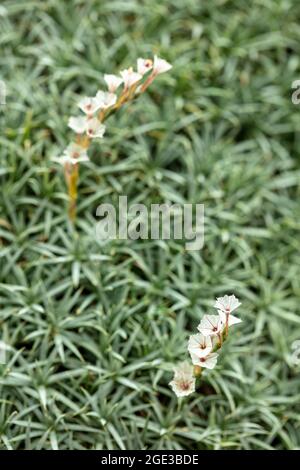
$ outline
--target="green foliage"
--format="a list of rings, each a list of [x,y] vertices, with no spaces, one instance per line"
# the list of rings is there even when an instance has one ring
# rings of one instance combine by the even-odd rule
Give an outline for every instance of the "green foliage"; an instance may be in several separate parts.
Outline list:
[[[299,108],[291,103],[291,83],[300,77],[300,4],[295,0],[222,0],[169,0],[164,2],[129,0],[3,0],[0,9],[1,79],[7,83],[7,105],[0,108],[0,321],[3,340],[11,346],[6,365],[0,365],[0,446],[4,449],[291,449],[300,448],[300,369],[291,362],[292,342],[300,337],[299,177]],[[81,168],[77,229],[70,227],[66,215],[67,199],[62,169],[50,160],[60,154],[73,136],[67,125],[68,116],[76,114],[76,100],[104,86],[103,73],[113,73],[155,52],[173,64],[172,71],[158,78],[146,95],[107,121],[108,131],[100,145],[93,145],[90,163]],[[129,203],[184,202],[205,203],[206,233],[204,250],[186,253],[182,241],[116,241],[103,245],[95,240],[95,211],[98,204],[115,200],[120,195],[128,195]],[[213,297],[227,293],[237,295],[243,303],[240,312],[243,323],[235,328],[214,371],[205,372],[201,393],[178,402],[168,385],[173,364],[187,358],[186,340],[204,314],[210,311]]]

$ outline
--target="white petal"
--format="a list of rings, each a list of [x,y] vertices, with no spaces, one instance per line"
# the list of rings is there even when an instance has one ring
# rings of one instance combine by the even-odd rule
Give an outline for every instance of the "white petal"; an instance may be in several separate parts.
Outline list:
[[[196,380],[193,374],[193,366],[185,362],[178,365],[174,370],[174,376],[173,380],[169,384],[176,395],[179,397],[187,396],[195,391],[195,384]]]
[[[173,66],[166,61],[166,60],[159,58],[156,56],[154,56],[154,62],[153,69],[156,74],[160,74],[169,71],[172,67]]]
[[[219,316],[220,315],[204,315],[198,327],[198,330],[205,336],[216,335],[222,330],[224,325],[223,324]]]
[[[140,58],[138,58],[137,61],[137,70],[140,75],[144,75],[145,74],[150,70],[152,69],[153,65],[153,64],[152,60]]]
[[[71,163],[71,158],[66,155],[62,155],[58,157],[52,157],[51,160],[58,163],[62,165],[64,165],[66,162]]]
[[[72,158],[71,156],[67,155],[63,155],[63,156],[53,159],[64,166],[66,163],[73,164],[75,164],[87,161],[89,161],[89,159],[87,155],[85,156],[81,156],[77,158]]]
[[[192,361],[194,365],[197,365],[204,368],[213,369],[217,363],[218,354],[216,353],[212,353],[203,358],[200,358],[194,355],[192,357]]]
[[[132,68],[131,68],[120,71],[120,74],[123,80],[125,88],[129,88],[137,82],[142,79],[142,75],[138,73],[133,71]]]
[[[78,104],[79,108],[86,114],[91,115],[93,114],[100,108],[101,104],[95,97],[85,97],[81,99]]]
[[[112,106],[116,103],[117,97],[117,95],[113,93],[108,92],[104,92],[101,90],[99,90],[96,95],[96,98],[100,105],[101,110],[102,109],[106,109]]]
[[[68,126],[74,131],[78,134],[80,134],[84,133],[86,129],[87,120],[85,117],[79,116],[81,117],[70,117],[68,122]]]
[[[191,378],[193,377],[193,367],[186,361],[179,364],[175,367],[174,366],[174,371],[175,377],[184,375]]]
[[[200,361],[202,358],[195,354],[190,351],[190,354],[193,365],[200,365],[201,367],[201,363]]]
[[[230,315],[228,317],[228,325],[229,327],[235,324],[241,323],[243,321],[236,316]],[[218,310],[219,315],[221,320],[225,325],[226,323],[226,313],[221,310]]]
[[[226,295],[223,297],[217,298],[215,305],[215,309],[216,308],[225,312],[229,312],[230,313],[240,306],[242,304],[238,301],[240,300],[233,295],[230,296]]]
[[[224,311],[220,310],[218,310],[219,315],[221,320],[225,325],[226,322],[226,313]]]
[[[63,162],[63,163],[67,163],[76,164],[76,163],[88,161],[89,159],[85,149],[79,145],[75,143],[72,143],[68,145],[68,147],[64,150],[64,154],[62,158]]]
[[[243,321],[239,319],[239,318],[232,315],[229,315],[228,324],[230,326],[234,325],[235,324],[241,323]]]
[[[60,164],[61,163],[63,165],[68,164],[66,163],[72,164],[76,164],[75,159],[72,158],[72,157],[65,155],[64,154],[61,158]]]
[[[198,357],[204,357],[208,355],[211,351],[212,349],[212,342],[210,337],[209,336],[205,336],[201,334],[198,334],[190,336],[188,344],[188,350],[192,357],[192,355],[194,355]]]
[[[202,362],[202,367],[205,367],[209,369],[213,369],[216,366],[217,362],[218,355],[217,353],[213,353],[208,356],[207,357],[205,362],[203,364]]]
[[[120,86],[123,81],[124,80],[116,75],[110,74],[105,74],[104,77],[104,79],[108,87],[109,91],[109,92],[114,93],[119,86]]]
[[[84,154],[80,155],[76,160],[75,158],[75,162],[84,162],[89,161],[89,158],[87,154]]]
[[[182,397],[187,396],[194,392],[195,392],[195,379],[194,379],[189,382],[186,382],[182,383],[174,380],[169,383],[173,391],[176,395],[178,397]]]
[[[85,153],[85,149],[83,147],[76,143],[72,142],[73,143],[70,143],[64,151],[64,154],[68,155],[73,156],[73,153],[82,154],[80,153]]]
[[[106,128],[97,118],[93,118],[93,119],[88,120],[87,127],[87,135],[91,138],[102,138],[104,134]]]

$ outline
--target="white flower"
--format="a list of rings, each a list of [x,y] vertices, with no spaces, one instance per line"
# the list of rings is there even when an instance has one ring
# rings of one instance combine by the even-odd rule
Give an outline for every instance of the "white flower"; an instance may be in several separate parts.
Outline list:
[[[225,295],[224,297],[217,298],[216,302],[215,303],[215,308],[222,311],[227,314],[229,314],[232,312],[241,305],[241,304],[238,299],[233,295],[227,296],[229,295]]]
[[[85,114],[90,115],[94,114],[101,106],[101,102],[95,97],[85,97],[79,101],[78,105],[79,107]]]
[[[137,82],[142,79],[142,75],[138,73],[133,71],[132,67],[129,68],[121,71],[120,74],[123,80],[125,89],[127,89],[129,88]]]
[[[102,138],[104,134],[106,127],[106,126],[101,123],[97,118],[92,118],[87,121],[87,125],[86,130],[87,135],[91,138]]]
[[[112,106],[116,103],[117,97],[117,95],[113,93],[109,92],[104,92],[100,90],[99,90],[96,95],[96,99],[100,104],[100,108],[102,109],[106,109]]]
[[[193,373],[193,366],[187,363],[188,362],[183,362],[177,366],[174,370],[174,378],[169,384],[176,395],[179,397],[187,396],[195,391],[195,384],[196,380]]]
[[[191,355],[193,364],[205,368],[212,369],[216,366],[217,362],[218,354],[216,353],[212,353],[210,354],[209,354],[205,357],[199,357],[194,355]]]
[[[69,127],[79,134],[85,133],[91,138],[102,138],[104,134],[106,128],[97,118],[77,117],[70,117],[68,123]]]
[[[104,79],[108,87],[109,92],[114,93],[119,86],[120,86],[123,81],[124,80],[116,75],[110,74],[105,74],[104,77]]]
[[[233,326],[231,325],[237,324],[243,322],[239,318],[233,315],[228,314],[221,310],[218,310],[219,315],[222,322],[226,324],[226,321],[228,321],[228,327]]]
[[[87,120],[87,118],[83,116],[79,116],[81,117],[70,117],[68,122],[68,126],[74,131],[78,134],[82,134],[82,133],[86,132]]]
[[[172,65],[165,60],[160,58],[158,58],[155,54],[154,58],[153,71],[155,75],[157,75],[166,72],[172,68]]]
[[[153,64],[152,60],[150,59],[137,58],[137,70],[139,74],[143,76],[145,74],[152,68]]]
[[[204,315],[204,316],[201,321],[197,328],[204,336],[215,336],[219,334],[223,329],[224,325],[219,315]]]
[[[198,334],[190,336],[188,344],[188,350],[191,355],[200,358],[207,356],[212,350],[213,347],[211,338],[209,336],[205,336],[201,334]]]
[[[85,149],[79,145],[75,143],[72,143],[68,145],[68,146],[64,151],[62,156],[58,158],[54,159],[63,165],[67,163],[71,164],[75,164],[80,162],[84,162],[89,160],[88,156]]]

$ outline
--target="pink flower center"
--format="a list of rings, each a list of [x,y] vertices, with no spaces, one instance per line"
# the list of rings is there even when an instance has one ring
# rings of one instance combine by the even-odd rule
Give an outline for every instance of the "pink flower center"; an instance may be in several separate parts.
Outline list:
[[[184,390],[188,390],[189,388],[189,383],[187,382],[182,382],[181,384],[181,388]]]

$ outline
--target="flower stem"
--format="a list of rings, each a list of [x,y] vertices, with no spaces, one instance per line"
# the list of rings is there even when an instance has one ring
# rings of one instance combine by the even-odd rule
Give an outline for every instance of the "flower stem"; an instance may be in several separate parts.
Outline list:
[[[146,92],[145,91],[150,85],[152,83],[156,76],[156,73],[152,72],[144,83],[141,87],[140,93]]]
[[[65,176],[68,188],[69,202],[68,215],[69,213],[69,218],[73,224],[76,218],[76,210],[77,198],[78,194],[77,189],[79,173],[78,168],[78,164],[72,165],[67,164],[65,167]]]
[[[228,336],[229,326],[229,313],[227,313],[226,316],[225,332],[226,337]]]

